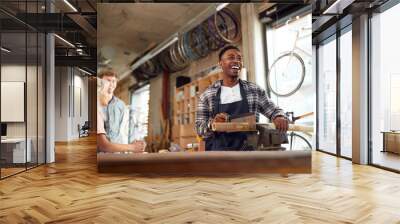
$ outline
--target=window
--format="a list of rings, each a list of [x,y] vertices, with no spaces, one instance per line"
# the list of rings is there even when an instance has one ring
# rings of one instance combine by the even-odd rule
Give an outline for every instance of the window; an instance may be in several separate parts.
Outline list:
[[[340,37],[340,123],[340,144],[341,142],[340,151],[342,156],[350,158],[352,157],[352,92],[352,37],[351,26],[350,26],[344,30]]]
[[[130,122],[131,122],[129,134],[130,134],[130,139],[135,140],[141,140],[148,135],[148,127],[149,105],[149,99],[150,95],[149,84],[140,88],[133,92],[131,96],[130,115]]]
[[[336,35],[331,38],[325,43],[319,45],[318,52],[318,102],[318,118],[319,122],[318,133],[318,149],[328,152],[336,154],[337,143],[336,138],[337,134],[336,115],[336,97],[337,93],[336,88],[337,77],[336,66]]]
[[[400,170],[400,158],[399,154],[394,153],[384,147],[383,132],[400,131],[400,64],[398,60],[398,56],[400,51],[400,46],[398,42],[400,34],[394,27],[397,27],[400,20],[400,6],[399,4],[379,14],[375,14],[371,19],[371,27],[372,31],[371,44],[371,65],[372,69],[371,74],[371,110],[372,158],[372,164],[379,165],[393,169]],[[397,143],[396,147],[400,148],[400,143]],[[400,132],[396,135],[400,136]]]
[[[276,27],[267,27],[266,32],[266,40],[268,63],[268,70],[267,81],[272,101],[287,112],[293,112],[295,116],[306,114],[314,111],[315,105],[315,87],[312,72],[311,14],[301,16],[294,16],[286,21],[281,25]],[[309,116],[296,121],[296,124],[300,124],[310,126],[314,126],[314,116]],[[298,134],[304,137],[311,144],[314,133],[303,133],[299,132]],[[299,143],[298,147],[294,146],[292,147],[300,149],[306,145]],[[302,74],[304,74],[304,79],[302,82]],[[292,92],[294,94],[286,94]]]
[[[45,60],[46,56],[45,47],[46,41],[44,33],[29,27],[3,12],[0,12],[0,17],[10,22],[0,24],[0,39],[1,55],[0,59],[1,103],[0,110],[2,115],[1,119],[2,133],[2,144],[0,144],[0,178],[4,178],[11,175],[18,173],[45,163],[45,71]],[[23,13],[37,13],[42,11],[41,6],[46,2],[42,1],[29,2],[15,1],[9,1],[5,2],[1,1],[0,7],[7,6],[14,9],[17,5],[19,15],[23,17]],[[10,108],[18,108],[14,110],[10,110]]]

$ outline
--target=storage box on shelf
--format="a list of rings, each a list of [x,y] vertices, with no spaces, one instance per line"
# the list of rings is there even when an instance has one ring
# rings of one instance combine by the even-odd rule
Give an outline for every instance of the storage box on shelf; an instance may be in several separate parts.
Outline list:
[[[205,145],[199,142],[195,130],[195,122],[196,110],[199,96],[209,87],[212,83],[221,78],[221,73],[214,73],[192,82],[187,84],[176,89],[174,98],[175,98],[174,108],[173,110],[174,114],[174,118],[172,130],[172,141],[178,144],[183,148],[193,150],[193,146]],[[204,147],[200,147],[200,149],[204,150]]]
[[[383,148],[383,152],[390,152],[398,154],[400,154],[400,132],[398,131],[389,131],[385,132],[381,132],[383,133],[383,142],[384,140]]]

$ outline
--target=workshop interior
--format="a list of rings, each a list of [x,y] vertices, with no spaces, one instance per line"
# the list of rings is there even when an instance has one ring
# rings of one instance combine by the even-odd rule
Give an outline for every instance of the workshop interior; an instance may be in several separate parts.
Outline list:
[[[400,66],[397,59],[399,33],[395,27],[400,19],[400,4],[395,0],[318,0],[219,2],[84,0],[1,0],[0,5],[0,121],[1,125],[0,170],[0,222],[15,223],[28,216],[39,222],[71,220],[77,222],[85,219],[93,221],[94,217],[75,215],[86,213],[85,209],[68,210],[64,202],[52,202],[65,212],[66,216],[53,216],[26,211],[22,213],[14,211],[12,206],[33,197],[41,197],[44,189],[55,193],[46,199],[71,201],[71,205],[94,201],[93,206],[103,206],[107,203],[129,209],[136,208],[131,195],[165,194],[211,180],[217,184],[199,187],[212,195],[210,200],[222,203],[215,211],[205,211],[196,204],[190,205],[208,214],[218,212],[210,219],[226,223],[252,223],[246,219],[230,220],[231,214],[222,213],[224,205],[212,189],[220,186],[231,193],[238,189],[230,188],[233,180],[254,183],[243,188],[276,186],[273,192],[305,194],[304,204],[328,203],[328,197],[352,198],[348,212],[341,213],[339,207],[321,212],[323,221],[348,222],[395,223],[399,221],[399,203],[391,204],[390,196],[398,195],[400,166],[400,102],[397,97],[400,93]],[[181,213],[161,219],[145,212],[150,206],[141,204],[140,217],[119,211],[122,219],[142,223],[182,223]],[[318,220],[317,215],[305,215],[285,197],[279,196],[271,200],[288,209],[269,213],[277,220],[287,212],[297,211],[292,220]],[[162,177],[136,180],[136,175],[177,175],[177,185],[171,184],[171,179]],[[373,204],[377,210],[366,208],[372,215],[367,217],[363,212],[350,212],[365,204]],[[193,179],[197,175],[228,175],[230,179]],[[117,199],[105,192],[119,194],[112,186],[133,194]],[[107,212],[98,222],[107,223],[115,221]],[[262,177],[231,177],[238,174],[277,175]],[[77,191],[87,192],[87,197],[104,197],[108,200],[84,198]],[[203,215],[185,221],[206,222]],[[327,200],[316,200],[316,188]],[[361,195],[373,195],[365,200]],[[236,208],[227,206],[233,214]],[[303,189],[294,188],[298,183]]]
[[[236,3],[169,3],[165,4],[149,3],[125,3],[115,4],[101,3],[97,5],[98,11],[98,55],[101,59],[98,63],[98,94],[100,103],[97,116],[102,118],[97,130],[102,126],[105,139],[98,134],[99,168],[103,167],[103,160],[109,157],[115,160],[120,157],[135,159],[141,154],[161,153],[157,157],[168,156],[164,153],[185,153],[202,152],[205,156],[210,151],[245,151],[272,152],[279,154],[282,150],[286,154],[292,151],[305,151],[310,159],[314,136],[315,79],[312,72],[312,5],[304,3],[283,4],[261,3],[256,4]],[[213,86],[229,77],[231,70],[235,70],[235,85],[228,87],[223,82],[219,88]],[[279,130],[279,123],[274,122],[276,117],[284,118],[287,122],[288,130],[284,132]],[[228,118],[223,122],[210,121],[218,114],[225,114]],[[174,12],[170,17],[162,19],[158,13],[163,11]],[[136,145],[122,149],[114,148],[120,144]],[[142,153],[138,150],[140,141],[145,145]],[[230,61],[228,56],[236,57],[230,54],[236,54],[237,60]],[[112,84],[113,80],[118,80],[115,90]],[[222,63],[226,63],[229,68],[223,68]],[[127,35],[115,35],[115,33],[124,33]],[[152,155],[144,155],[150,159]]]

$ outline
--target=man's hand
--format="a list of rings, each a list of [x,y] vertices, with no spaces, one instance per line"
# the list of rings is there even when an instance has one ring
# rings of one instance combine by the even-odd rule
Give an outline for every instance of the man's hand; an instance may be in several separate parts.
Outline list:
[[[213,122],[213,123],[216,122],[227,122],[228,120],[228,116],[230,116],[226,113],[219,113],[214,117]]]
[[[281,116],[277,116],[273,121],[273,122],[275,125],[277,130],[278,130],[283,133],[287,132],[289,124],[287,119],[285,117]]]
[[[128,151],[131,151],[135,153],[143,153],[146,146],[146,143],[143,141],[135,141],[128,145],[130,146],[129,148],[130,150]]]

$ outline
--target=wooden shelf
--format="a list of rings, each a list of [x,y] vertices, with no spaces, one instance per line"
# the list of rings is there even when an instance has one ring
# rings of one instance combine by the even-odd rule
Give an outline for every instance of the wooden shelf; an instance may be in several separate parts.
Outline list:
[[[174,142],[179,144],[183,148],[187,148],[187,145],[193,143],[199,143],[196,137],[195,126],[195,118],[198,101],[199,96],[214,82],[220,78],[220,73],[215,73],[197,80],[195,80],[178,88],[176,88],[175,93],[175,102],[173,110],[174,116],[173,115],[174,120],[172,130],[172,137]]]

